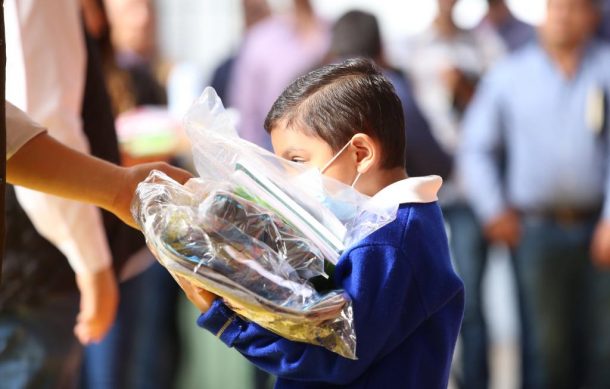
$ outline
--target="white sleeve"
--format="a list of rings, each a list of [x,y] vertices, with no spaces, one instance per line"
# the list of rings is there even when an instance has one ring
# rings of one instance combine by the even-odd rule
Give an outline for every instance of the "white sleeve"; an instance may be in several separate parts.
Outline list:
[[[8,0],[4,2],[7,54],[6,98],[48,129],[49,134],[61,142],[79,151],[88,152],[88,143],[82,129],[80,116],[85,79],[86,53],[78,0]],[[100,211],[95,207],[22,188],[16,188],[17,198],[39,233],[61,250],[76,273],[93,273],[111,265],[111,258]]]
[[[37,135],[46,131],[45,128],[32,121],[25,113],[6,101],[5,103],[6,123],[6,160],[10,159],[15,153],[29,141]]]

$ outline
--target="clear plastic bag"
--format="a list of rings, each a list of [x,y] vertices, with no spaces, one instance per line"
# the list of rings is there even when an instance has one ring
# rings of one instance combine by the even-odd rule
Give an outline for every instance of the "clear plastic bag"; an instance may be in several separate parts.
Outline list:
[[[258,146],[239,137],[234,125],[235,117],[230,111],[225,110],[220,99],[212,88],[208,87],[190,109],[184,120],[184,126],[192,144],[195,166],[202,179],[224,182],[228,179],[237,179],[248,184],[249,179],[260,180],[269,193],[281,203],[288,200],[289,204],[278,204],[274,200],[272,205],[293,207],[297,208],[297,221],[302,207],[315,221],[308,220],[303,228],[310,238],[315,239],[319,238],[317,232],[321,229],[329,242],[318,242],[327,259],[336,264],[338,255],[332,253],[328,247],[341,251],[355,243],[382,226],[394,220],[399,204],[387,204],[379,205],[349,186],[321,174],[317,169],[283,159]],[[335,205],[341,205],[341,210],[348,208],[349,212],[337,212]],[[235,175],[236,170],[245,173]],[[272,194],[280,192],[276,197]],[[257,193],[262,196],[266,193]]]
[[[239,315],[289,339],[321,345],[348,358],[355,358],[355,336],[352,326],[352,313],[350,299],[340,291],[317,292],[310,280],[324,276],[324,259],[320,251],[308,240],[297,235],[295,231],[267,209],[233,194],[228,187],[214,189],[199,180],[191,181],[185,188],[159,172],[153,172],[149,178],[139,186],[134,211],[142,225],[153,253],[172,275],[178,275],[219,296]]]
[[[193,146],[195,164],[200,177],[182,186],[160,172],[153,172],[146,181],[139,185],[133,207],[134,218],[140,225],[155,256],[174,276],[178,275],[219,296],[238,314],[288,339],[320,345],[345,357],[355,359],[356,335],[353,327],[351,302],[348,295],[334,285],[332,275],[334,267],[345,248],[394,219],[398,204],[378,205],[348,186],[323,176],[317,171],[280,158],[257,146],[238,137],[230,113],[226,112],[213,89],[208,87],[186,116],[185,125]]]

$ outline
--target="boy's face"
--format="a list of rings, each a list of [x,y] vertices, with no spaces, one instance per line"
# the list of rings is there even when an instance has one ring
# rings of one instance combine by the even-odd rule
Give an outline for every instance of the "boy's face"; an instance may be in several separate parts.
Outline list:
[[[273,147],[275,154],[285,159],[320,169],[323,169],[335,155],[330,145],[320,138],[310,134],[306,129],[302,128],[297,124],[289,128],[286,127],[284,122],[280,121],[272,130],[270,134]],[[351,185],[357,173],[356,168],[356,156],[348,147],[329,167],[324,171],[324,175],[331,177],[348,185]]]

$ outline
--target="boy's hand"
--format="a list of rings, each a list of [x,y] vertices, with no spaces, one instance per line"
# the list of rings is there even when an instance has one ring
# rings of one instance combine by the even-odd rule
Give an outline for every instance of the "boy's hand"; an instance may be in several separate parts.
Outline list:
[[[112,266],[93,274],[77,275],[76,280],[81,295],[80,308],[74,332],[79,341],[84,345],[94,342],[100,342],[110,329],[115,319],[118,306],[119,296],[117,281]]]
[[[217,296],[211,293],[204,289],[195,286],[187,280],[177,275],[176,280],[182,289],[185,293],[188,299],[203,313],[207,312],[207,311],[211,306],[213,302],[217,299]]]
[[[610,221],[602,220],[597,225],[593,235],[591,246],[591,252],[594,263],[599,267],[604,268],[610,268]]]
[[[182,169],[174,167],[166,163],[160,162],[136,165],[128,168],[121,168],[122,175],[117,183],[117,192],[111,205],[108,210],[112,212],[124,222],[129,225],[137,229],[139,229],[133,218],[130,209],[133,198],[138,184],[148,177],[149,173],[153,170],[158,170],[164,173],[181,184],[183,184],[191,178],[192,174]],[[113,186],[113,183],[108,184]]]

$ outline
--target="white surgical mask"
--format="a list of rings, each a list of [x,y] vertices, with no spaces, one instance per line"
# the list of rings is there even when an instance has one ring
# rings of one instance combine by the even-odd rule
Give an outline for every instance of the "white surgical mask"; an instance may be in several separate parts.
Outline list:
[[[360,195],[354,188],[362,173],[358,174],[350,186],[355,190],[353,191],[346,189],[332,195],[327,193],[324,184],[323,174],[348,147],[351,143],[351,140],[338,152],[320,169],[312,169],[302,174],[298,179],[302,184],[300,187],[330,210],[340,221],[344,223],[353,219],[357,216],[359,211],[357,199]]]

